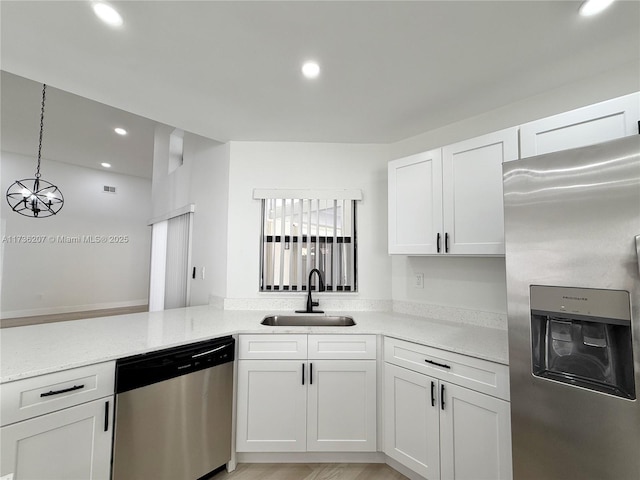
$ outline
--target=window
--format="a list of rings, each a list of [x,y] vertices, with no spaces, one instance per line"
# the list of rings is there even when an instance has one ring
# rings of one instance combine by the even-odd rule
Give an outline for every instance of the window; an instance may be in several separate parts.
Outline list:
[[[337,292],[353,292],[357,290],[357,263],[356,206],[358,198],[329,198],[326,193],[320,198],[296,198],[292,195],[275,198],[276,193],[312,193],[310,192],[286,191],[256,191],[256,195],[262,196],[262,218],[260,292],[306,291],[310,271],[315,267],[322,272],[326,291]],[[315,275],[311,288],[317,291],[317,281]],[[359,191],[355,191],[346,197],[360,197]]]

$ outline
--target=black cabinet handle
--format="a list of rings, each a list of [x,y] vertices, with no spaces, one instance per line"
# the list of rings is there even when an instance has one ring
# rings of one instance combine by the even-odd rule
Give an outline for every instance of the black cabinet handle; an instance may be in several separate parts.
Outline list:
[[[452,368],[448,365],[439,363],[431,360],[425,359],[425,362],[431,364],[444,368],[448,369]]]
[[[445,253],[448,253],[449,251],[449,234],[447,233],[445,233]]]
[[[314,384],[313,383],[313,365],[314,364],[310,363],[310,385]]]
[[[302,363],[302,385],[306,384],[305,383],[305,365],[306,364]]]
[[[437,253],[440,253],[441,249],[441,234],[439,233],[437,233]]]
[[[445,408],[445,388],[444,384],[441,384],[441,389],[440,393],[441,401],[441,409],[444,410]]]
[[[105,404],[105,408],[104,427],[104,432],[107,432],[109,428],[109,401],[106,401]]]
[[[435,382],[433,381],[431,381],[431,405],[432,407],[435,406],[436,399],[435,396]]]
[[[42,393],[41,392],[40,397],[46,397],[78,390],[79,390],[85,387],[84,383],[81,385],[75,385],[71,387],[64,389]]]

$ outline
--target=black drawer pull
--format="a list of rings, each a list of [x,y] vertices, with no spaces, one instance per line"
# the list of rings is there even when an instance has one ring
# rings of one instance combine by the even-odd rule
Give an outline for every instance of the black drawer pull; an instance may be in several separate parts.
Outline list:
[[[433,381],[431,381],[431,405],[432,407],[435,406],[436,399],[435,398],[435,382]]]
[[[445,253],[448,253],[449,251],[449,234],[447,233],[445,233]]]
[[[305,365],[306,364],[302,363],[302,385],[305,385]]]
[[[313,365],[314,364],[310,363],[310,385],[314,384],[313,383]]]
[[[40,394],[40,397],[46,397],[56,395],[73,391],[78,390],[79,390],[85,387],[84,383],[81,385],[75,385],[72,387],[55,391],[51,391]]]
[[[444,368],[448,369],[452,368],[449,365],[438,363],[434,361],[426,359],[425,358],[425,362],[431,364]]]
[[[437,253],[440,253],[441,249],[441,234],[439,233],[437,233],[437,242],[436,240],[437,248]]]
[[[445,410],[445,388],[444,384],[441,384],[441,390],[440,394],[441,398],[441,409],[444,410]]]
[[[104,432],[107,432],[109,428],[109,401],[106,401],[105,404],[105,408],[104,427]]]

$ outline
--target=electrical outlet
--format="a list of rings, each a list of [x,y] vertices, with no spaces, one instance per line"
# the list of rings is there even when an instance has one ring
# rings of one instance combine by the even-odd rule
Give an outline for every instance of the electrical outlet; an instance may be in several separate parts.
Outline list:
[[[414,284],[415,288],[424,288],[424,274],[422,273],[416,273],[415,276]]]

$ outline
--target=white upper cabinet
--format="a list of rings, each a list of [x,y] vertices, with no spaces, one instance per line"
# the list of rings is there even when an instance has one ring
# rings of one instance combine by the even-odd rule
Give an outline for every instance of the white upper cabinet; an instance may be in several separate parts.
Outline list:
[[[504,255],[502,181],[502,163],[517,158],[518,152],[517,128],[510,128],[445,147],[389,162],[388,170],[389,192],[389,253],[411,255],[451,254],[472,255]]]
[[[441,233],[442,225],[442,163],[441,148],[388,162],[388,173],[389,241],[389,254],[434,254],[438,252],[437,237]]]
[[[538,120],[521,126],[520,131],[521,158],[529,157],[567,149],[581,147],[608,141],[627,136],[638,134],[640,115],[640,93],[635,93]]]
[[[517,128],[510,128],[454,144],[443,148],[443,171],[444,253],[471,255],[504,255],[504,225],[502,179],[502,163],[516,159],[518,155],[518,145]]]

